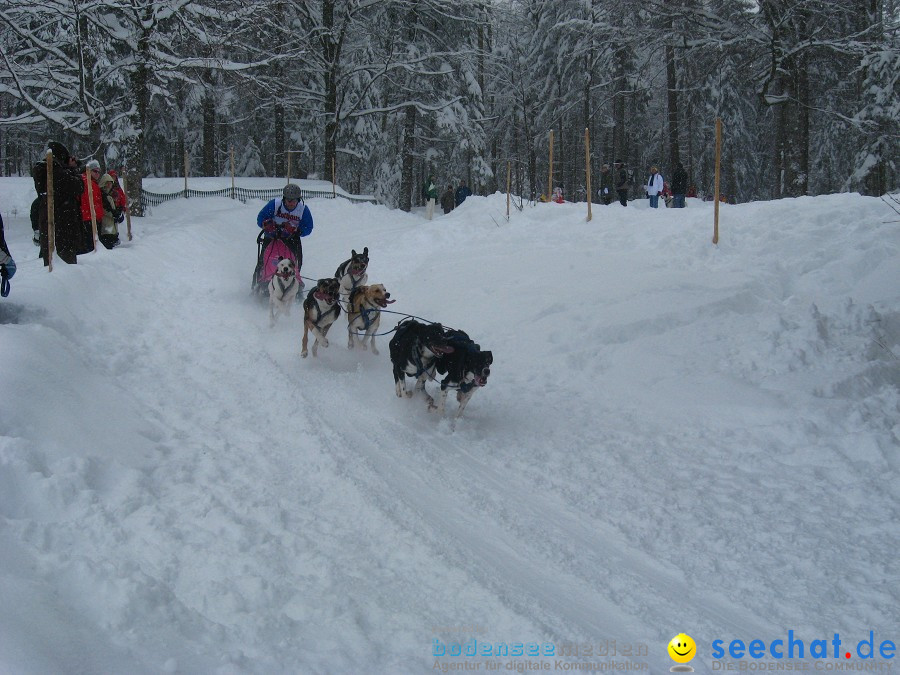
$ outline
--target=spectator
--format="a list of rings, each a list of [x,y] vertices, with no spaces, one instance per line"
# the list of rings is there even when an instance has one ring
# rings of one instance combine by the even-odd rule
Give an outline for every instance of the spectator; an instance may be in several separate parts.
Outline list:
[[[16,265],[11,255],[5,240],[4,227],[2,217],[0,215],[0,296],[7,297],[10,291],[9,279],[13,277],[16,271]]]
[[[106,172],[98,181],[102,199],[104,212],[100,222],[99,231],[99,239],[105,248],[110,250],[120,244],[117,225],[124,220],[124,210],[116,203],[116,197],[113,191],[115,182],[111,174]]]
[[[627,206],[628,190],[629,180],[628,173],[621,160],[617,159],[614,163],[615,176],[614,176],[616,192],[620,203],[623,206]]]
[[[77,160],[61,143],[53,141],[47,144],[53,154],[54,212],[55,247],[60,259],[69,264],[77,264],[76,250],[79,244],[81,229],[80,202],[83,186]],[[36,191],[40,200],[38,214],[40,233],[40,255],[46,267],[49,263],[49,246],[47,200],[47,178],[48,168],[45,160],[40,160],[33,166],[32,175]]]
[[[109,170],[108,175],[113,179],[113,183],[111,191],[114,197],[115,202],[118,208],[122,209],[123,215],[127,207],[128,203],[127,198],[119,182],[117,172],[113,170]]]
[[[39,220],[41,196],[39,194],[32,203],[30,209],[30,217],[33,233],[33,242],[36,246],[40,246],[40,218]]]
[[[661,193],[665,203],[666,208],[669,208],[673,206],[673,193],[669,184],[666,180],[663,184],[663,189]]]
[[[556,203],[564,203],[562,187],[554,187],[552,195],[552,201]]]
[[[429,175],[422,188],[422,194],[426,201],[426,219],[432,220],[436,200],[438,195],[436,185],[433,176]]]
[[[464,181],[461,181],[456,191],[455,196],[455,206],[458,206],[464,202],[466,198],[472,194],[471,190],[467,186]]]
[[[598,193],[602,203],[605,205],[610,205],[613,199],[614,187],[614,178],[612,173],[608,164],[603,164],[601,169],[600,182],[600,186]]]
[[[672,178],[672,182],[673,204],[674,208],[685,208],[685,195],[687,191],[687,174],[681,161],[677,161],[676,166]]]
[[[659,194],[662,192],[664,183],[662,176],[655,165],[650,168],[650,176],[649,176],[645,186],[645,190],[648,194],[650,206],[652,208],[658,208]]]
[[[451,183],[442,194],[440,199],[440,203],[445,215],[450,213],[454,209],[456,205],[453,186]]]
[[[91,201],[93,201],[95,221],[99,229],[104,214],[102,194],[98,182],[101,175],[100,164],[96,159],[91,159],[86,164],[86,170],[82,177],[84,185],[81,197],[81,215],[82,227],[80,245],[76,252],[80,254],[92,252],[95,247],[91,214],[91,205],[88,197],[90,188]],[[87,180],[91,181],[89,188]]]

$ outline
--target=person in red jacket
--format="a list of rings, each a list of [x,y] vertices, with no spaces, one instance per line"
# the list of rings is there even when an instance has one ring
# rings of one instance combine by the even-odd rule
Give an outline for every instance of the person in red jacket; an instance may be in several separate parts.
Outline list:
[[[99,182],[101,174],[99,161],[92,159],[86,163],[86,169],[82,179],[84,187],[81,197],[82,235],[79,241],[79,246],[76,252],[82,254],[90,252],[94,250],[93,230],[91,217],[90,202],[88,198],[88,176],[91,181],[90,189],[94,208],[95,220],[99,227],[104,214],[102,194]]]

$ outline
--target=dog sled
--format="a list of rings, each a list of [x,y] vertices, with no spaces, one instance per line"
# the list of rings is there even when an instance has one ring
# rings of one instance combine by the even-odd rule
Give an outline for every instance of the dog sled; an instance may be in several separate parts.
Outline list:
[[[270,281],[275,274],[280,259],[290,259],[294,261],[298,281],[302,282],[299,277],[302,264],[302,246],[299,235],[285,237],[276,232],[273,236],[266,236],[266,231],[261,231],[257,237],[258,255],[251,283],[251,293],[263,299],[268,297]]]

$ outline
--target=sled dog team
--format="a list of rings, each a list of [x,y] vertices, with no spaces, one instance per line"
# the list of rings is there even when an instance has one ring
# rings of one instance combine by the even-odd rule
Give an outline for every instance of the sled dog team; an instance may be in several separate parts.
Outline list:
[[[492,362],[492,352],[484,350],[463,331],[443,327],[436,323],[427,324],[408,318],[399,323],[389,344],[397,397],[412,397],[418,390],[423,392],[429,409],[443,414],[449,390],[455,389],[458,403],[457,418],[461,415],[475,391],[486,384]],[[381,311],[394,302],[383,284],[367,285],[368,247],[359,253],[352,249],[350,258],[337,267],[334,277],[319,279],[303,301],[303,331],[301,357],[307,358],[309,335],[313,335],[312,355],[316,358],[318,347],[329,347],[328,333],[340,314],[344,303],[348,321],[348,348],[370,349],[375,355],[379,354],[375,342],[381,320]],[[278,260],[275,273],[269,283],[270,326],[274,326],[280,314],[290,316],[290,308],[302,286],[293,259],[283,258]],[[427,379],[436,379],[438,373],[444,376],[440,383],[440,399],[437,404],[424,388]],[[412,390],[406,387],[407,376],[415,380]]]

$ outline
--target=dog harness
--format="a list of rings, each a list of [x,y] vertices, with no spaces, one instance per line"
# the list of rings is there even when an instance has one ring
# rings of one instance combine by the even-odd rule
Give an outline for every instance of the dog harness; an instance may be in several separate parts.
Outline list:
[[[317,327],[322,317],[330,313],[334,312],[337,316],[340,312],[340,306],[335,302],[327,311],[323,312],[319,304],[315,302],[315,309],[317,315],[315,319],[312,323]],[[315,294],[314,292],[314,297],[318,297]],[[321,297],[316,299],[322,299]]]
[[[382,310],[375,308],[360,308],[360,316],[364,323],[363,332],[367,331],[374,322],[375,318],[371,317],[372,314],[377,314]]]
[[[297,282],[295,277],[291,279],[290,283],[285,286],[283,283],[283,281],[286,277],[280,275],[276,275],[279,280],[276,284],[280,287],[282,298],[286,292]]]

